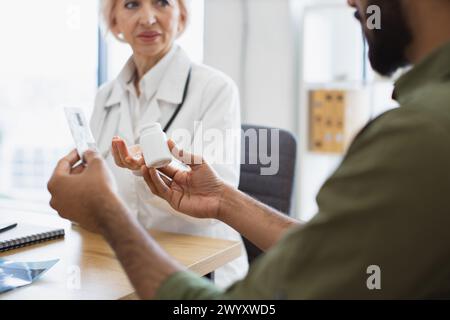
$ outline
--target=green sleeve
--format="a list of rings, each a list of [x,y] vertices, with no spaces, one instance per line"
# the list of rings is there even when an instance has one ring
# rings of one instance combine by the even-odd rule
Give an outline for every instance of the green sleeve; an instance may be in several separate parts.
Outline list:
[[[375,299],[441,297],[450,292],[450,256],[448,252],[450,216],[450,149],[448,129],[439,126],[435,120],[419,111],[400,108],[385,115],[371,124],[358,136],[338,169],[322,188],[317,198],[319,212],[312,221],[303,227],[291,231],[271,250],[251,266],[248,277],[222,292],[206,281],[183,273],[170,278],[160,291],[162,297],[168,298],[205,299],[366,299]],[[371,266],[379,266],[381,290],[370,290],[367,285],[372,273],[367,269]]]
[[[157,293],[156,299],[161,300],[210,300],[219,297],[223,294],[222,290],[215,286],[209,281],[194,274],[194,273],[187,271],[181,271],[183,272],[178,272],[169,277],[162,285],[159,289]]]

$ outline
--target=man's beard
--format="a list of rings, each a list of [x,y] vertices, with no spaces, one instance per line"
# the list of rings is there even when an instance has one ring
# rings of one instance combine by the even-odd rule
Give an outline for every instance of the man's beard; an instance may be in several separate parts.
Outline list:
[[[378,5],[381,9],[381,29],[369,30],[365,27],[366,36],[369,46],[369,58],[372,66],[375,71],[384,76],[390,76],[400,68],[409,64],[406,54],[407,49],[413,39],[412,33],[408,25],[401,2],[401,0],[368,0],[368,5]],[[367,21],[367,17],[361,20]]]

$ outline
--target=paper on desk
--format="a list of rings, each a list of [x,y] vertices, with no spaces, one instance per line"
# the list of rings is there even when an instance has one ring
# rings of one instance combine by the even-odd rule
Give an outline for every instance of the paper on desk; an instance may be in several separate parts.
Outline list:
[[[39,279],[43,274],[56,264],[59,260],[46,261],[42,262],[16,262],[0,259],[0,293],[8,291],[21,287],[28,285]]]

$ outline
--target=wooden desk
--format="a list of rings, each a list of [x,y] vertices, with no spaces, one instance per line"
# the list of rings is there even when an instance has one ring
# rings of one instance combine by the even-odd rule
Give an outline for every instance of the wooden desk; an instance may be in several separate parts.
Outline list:
[[[66,232],[65,238],[8,252],[0,253],[0,258],[21,261],[39,261],[61,259],[58,263],[36,282],[29,286],[17,289],[0,295],[0,300],[7,299],[52,299],[75,300],[79,299],[88,300],[94,299],[105,300],[128,299],[135,298],[134,291],[113,251],[102,237],[71,225],[70,223],[57,217],[41,214],[6,211],[0,208],[0,220],[14,221],[46,226],[63,227]],[[152,235],[161,246],[173,257],[188,268],[202,276],[210,273],[241,255],[241,244],[238,242],[167,233],[156,231],[150,231]]]

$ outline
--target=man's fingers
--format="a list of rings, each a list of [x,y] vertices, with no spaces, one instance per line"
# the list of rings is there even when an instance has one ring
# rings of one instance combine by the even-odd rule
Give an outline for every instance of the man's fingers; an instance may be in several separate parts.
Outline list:
[[[48,183],[47,186],[48,191],[52,194],[58,189],[58,186],[61,180],[61,176],[70,175],[72,168],[80,159],[76,150],[73,150],[66,156],[59,161],[55,169],[53,174]]]
[[[173,166],[169,165],[167,166],[162,168],[158,168],[158,170],[170,178],[173,179],[176,174],[178,171],[178,169]]]
[[[173,182],[173,181],[168,178],[160,173],[159,174],[160,178],[162,179],[166,186],[169,186],[167,187],[171,188],[171,186]]]
[[[56,211],[58,211],[58,207],[56,203],[56,201],[54,197],[51,198],[49,203],[50,207]]]
[[[191,166],[200,165],[204,163],[204,161],[202,157],[197,155],[192,154],[179,148],[173,141],[173,140],[169,139],[168,142],[168,146],[173,156],[178,160],[187,165]]]
[[[172,191],[162,179],[159,174],[154,168],[148,169],[146,167],[142,167],[141,171],[146,182],[153,194],[160,197],[169,202],[170,202],[171,195]],[[171,182],[166,178],[165,178],[169,184]]]
[[[66,156],[59,161],[55,169],[54,173],[57,174],[70,174],[72,168],[80,159],[76,150],[73,150]]]
[[[72,169],[70,173],[73,174],[78,174],[82,173],[85,169],[85,165],[83,164],[79,164],[79,165]]]
[[[86,164],[88,165],[93,162],[97,160],[101,160],[102,158],[100,154],[99,153],[92,150],[88,150],[83,154],[83,158]]]
[[[77,150],[73,149],[66,157],[67,161],[69,161],[69,163],[72,167],[78,162],[81,160],[78,154]]]
[[[157,170],[153,168],[149,169],[150,176],[157,190],[159,195],[164,199],[168,201],[170,198],[170,194],[171,190],[170,189],[162,179]]]
[[[160,196],[158,193],[158,192],[155,185],[154,184],[150,175],[149,170],[146,166],[142,166],[141,169],[141,171],[145,181],[149,187],[151,191],[154,195]]]

